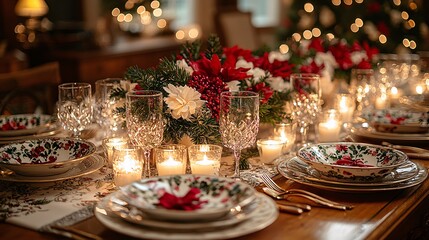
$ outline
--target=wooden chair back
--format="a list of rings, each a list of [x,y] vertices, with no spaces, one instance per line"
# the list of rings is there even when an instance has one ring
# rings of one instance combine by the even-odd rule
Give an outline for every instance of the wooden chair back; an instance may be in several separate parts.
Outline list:
[[[9,73],[0,74],[0,115],[6,115],[32,113],[40,113],[51,114],[55,112],[55,105],[57,98],[57,88],[61,81],[58,61],[23,70]]]

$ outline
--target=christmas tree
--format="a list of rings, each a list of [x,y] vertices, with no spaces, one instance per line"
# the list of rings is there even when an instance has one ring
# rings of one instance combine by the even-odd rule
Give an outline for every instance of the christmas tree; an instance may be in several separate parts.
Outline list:
[[[333,38],[343,38],[351,42],[355,40],[366,41],[371,45],[376,47],[382,52],[388,53],[399,52],[416,52],[425,48],[424,39],[427,38],[429,30],[427,25],[424,21],[424,13],[423,0],[322,0],[295,0],[292,4],[288,13],[288,16],[279,32],[280,41],[283,42],[291,38],[297,42],[303,39],[309,39],[323,35]]]

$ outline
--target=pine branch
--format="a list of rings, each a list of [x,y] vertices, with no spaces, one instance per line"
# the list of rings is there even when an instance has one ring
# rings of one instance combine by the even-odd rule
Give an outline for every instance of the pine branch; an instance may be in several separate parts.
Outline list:
[[[216,54],[220,57],[223,53],[222,44],[221,46],[220,40],[218,36],[213,34],[209,36],[207,43],[208,44],[207,48],[205,52],[205,56],[209,59],[211,59],[214,54]]]
[[[186,42],[182,47],[180,51],[180,55],[186,60],[188,64],[199,59],[200,59],[200,53],[202,44],[200,40],[192,42]]]

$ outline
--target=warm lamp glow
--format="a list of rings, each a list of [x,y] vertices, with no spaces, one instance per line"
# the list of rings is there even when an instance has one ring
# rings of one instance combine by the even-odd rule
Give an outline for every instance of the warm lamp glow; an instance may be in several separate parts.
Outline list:
[[[27,17],[37,17],[45,15],[48,11],[48,7],[44,0],[19,0],[15,7],[15,11],[17,15]]]

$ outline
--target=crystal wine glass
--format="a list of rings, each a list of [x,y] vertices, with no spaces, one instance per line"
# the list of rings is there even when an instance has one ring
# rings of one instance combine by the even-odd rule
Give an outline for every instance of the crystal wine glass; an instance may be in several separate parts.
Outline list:
[[[128,135],[132,144],[142,149],[144,153],[145,160],[143,177],[150,177],[152,168],[155,167],[150,162],[150,153],[152,148],[161,144],[163,137],[164,128],[163,113],[163,100],[162,93],[158,91],[148,90],[137,90],[126,93],[126,119]]]
[[[257,93],[248,91],[237,91],[235,92],[222,92],[220,100],[220,116],[219,120],[221,137],[223,144],[227,147],[233,150],[235,162],[233,178],[240,178],[239,164],[241,152],[242,149],[252,146],[255,142],[259,127],[259,96]]]
[[[293,91],[292,102],[295,118],[298,122],[299,130],[301,137],[301,142],[297,146],[298,148],[303,147],[309,144],[308,139],[308,129],[311,124],[315,123],[320,110],[320,104],[321,90],[319,86],[320,84],[320,76],[316,74],[306,73],[293,73],[290,78]]]
[[[72,132],[72,137],[79,138],[82,130],[86,129],[86,126],[90,124],[92,120],[92,111],[93,111],[91,95],[91,85],[88,83],[66,83],[59,85],[59,99],[57,107],[58,112],[57,113],[58,120],[61,124],[64,129]]]
[[[122,100],[118,97],[111,97],[112,93],[117,89],[123,88],[120,86],[125,80],[118,78],[105,78],[107,79],[102,79],[95,82],[96,91],[95,92],[95,104],[96,104],[94,108],[96,121],[100,125],[103,130],[104,137],[114,137],[120,134],[122,129],[121,125],[124,120],[121,115],[115,112],[118,107],[122,107]]]

